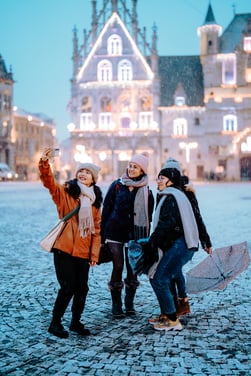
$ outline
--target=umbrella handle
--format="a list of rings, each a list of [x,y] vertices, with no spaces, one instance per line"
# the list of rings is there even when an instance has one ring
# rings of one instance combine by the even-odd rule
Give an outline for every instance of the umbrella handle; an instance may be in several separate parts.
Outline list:
[[[223,271],[217,263],[213,257],[213,253],[209,255],[213,261],[218,270],[223,278],[223,279],[227,279],[226,278]]]

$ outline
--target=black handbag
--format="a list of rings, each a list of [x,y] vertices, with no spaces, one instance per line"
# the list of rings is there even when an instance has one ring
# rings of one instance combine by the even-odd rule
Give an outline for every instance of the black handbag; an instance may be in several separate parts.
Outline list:
[[[99,259],[97,263],[99,265],[105,263],[111,262],[112,260],[112,255],[110,251],[110,249],[107,243],[103,244],[101,244],[100,249]]]

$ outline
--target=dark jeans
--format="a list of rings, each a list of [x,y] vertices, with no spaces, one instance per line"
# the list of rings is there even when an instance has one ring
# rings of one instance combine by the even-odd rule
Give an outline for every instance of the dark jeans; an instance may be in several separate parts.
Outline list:
[[[54,250],[54,263],[57,279],[60,286],[56,300],[54,306],[53,313],[53,317],[55,320],[59,320],[63,317],[64,313],[72,298],[73,298],[72,307],[72,317],[77,320],[80,320],[85,304],[87,294],[89,289],[88,286],[89,260],[73,257],[70,255],[55,249]]]
[[[112,255],[113,268],[111,276],[111,279],[109,283],[109,287],[112,289],[118,289],[118,290],[122,289],[123,285],[122,277],[124,265],[125,262],[127,272],[125,281],[127,286],[134,287],[136,288],[139,284],[138,279],[137,281],[137,276],[133,274],[132,269],[129,263],[128,254],[128,250],[126,247],[125,252],[125,256],[123,251],[124,247],[124,243],[118,243],[108,242],[108,244],[110,251]]]
[[[194,254],[194,251],[188,250],[185,241],[184,237],[179,237],[173,244],[171,248],[164,252],[163,256],[158,266],[155,274],[153,278],[149,280],[157,297],[160,306],[161,314],[172,314],[176,312],[174,301],[172,293],[172,283],[175,278],[180,278],[182,274],[182,268],[185,264],[191,260]]]

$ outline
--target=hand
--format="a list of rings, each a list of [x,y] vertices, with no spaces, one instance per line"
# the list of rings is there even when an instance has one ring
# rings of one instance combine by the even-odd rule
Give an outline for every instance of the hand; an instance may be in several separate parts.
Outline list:
[[[205,246],[204,251],[210,255],[212,255],[213,250],[212,247],[207,247],[209,248],[206,247]]]
[[[90,260],[89,265],[92,267],[96,266],[97,262],[96,264],[96,261],[91,261]]]
[[[44,161],[48,160],[54,157],[54,149],[50,147],[46,148],[45,148],[41,156],[41,159]]]

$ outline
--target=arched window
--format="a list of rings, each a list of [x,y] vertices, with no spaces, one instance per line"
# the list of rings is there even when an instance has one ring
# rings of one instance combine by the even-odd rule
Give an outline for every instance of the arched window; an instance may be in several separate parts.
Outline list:
[[[98,66],[98,70],[97,75],[98,81],[111,81],[112,79],[112,65],[110,61],[107,60],[103,60],[99,62]]]
[[[121,81],[131,81],[133,77],[132,70],[132,65],[130,61],[126,60],[123,60],[119,62],[118,67],[118,80]]]
[[[232,115],[227,115],[223,117],[223,130],[227,132],[232,132],[237,131],[237,119],[236,115],[234,115],[230,114]]]
[[[112,113],[111,115],[112,107],[111,98],[107,97],[102,97],[100,100],[100,105],[99,124],[99,128],[103,130],[107,130],[110,129],[112,121]]]
[[[83,97],[81,103],[81,110],[80,125],[80,129],[83,130],[91,130],[92,128],[92,110],[91,97]]]
[[[120,36],[116,34],[112,34],[108,39],[107,44],[107,51],[108,55],[122,55],[122,41]]]
[[[187,120],[183,118],[178,118],[174,120],[173,125],[173,134],[176,136],[183,136],[187,135]]]

